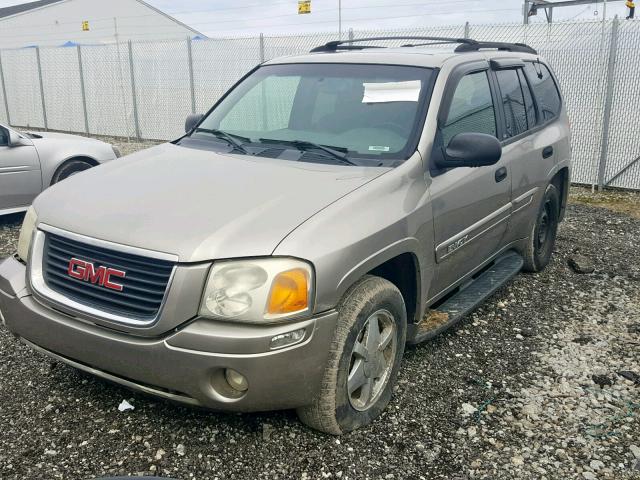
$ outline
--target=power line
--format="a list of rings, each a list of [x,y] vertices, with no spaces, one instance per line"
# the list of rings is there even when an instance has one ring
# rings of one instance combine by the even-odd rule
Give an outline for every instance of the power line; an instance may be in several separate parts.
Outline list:
[[[406,15],[378,17],[372,17],[354,18],[347,20],[351,22],[358,22],[363,21],[408,18],[421,17],[433,15],[437,15],[450,13],[450,11],[437,11],[439,12],[415,13]],[[466,11],[463,13],[497,12],[515,11],[520,12],[521,8],[502,8],[499,9],[464,10]],[[285,26],[297,26],[310,24],[327,23],[332,23],[336,20],[327,20],[323,21],[316,21],[301,23],[300,22],[288,24],[283,24],[273,25],[278,27]],[[198,25],[212,24],[216,24],[221,22],[211,21],[213,22],[202,22]],[[248,28],[253,28],[263,26],[258,24],[257,26],[251,26]],[[262,20],[267,18],[265,17],[255,20]],[[431,28],[439,28],[438,26],[434,26]],[[443,26],[445,29],[447,26]]]
[[[420,17],[450,13],[447,11],[436,11],[438,12],[418,13],[415,12],[411,14],[405,15],[378,17],[364,17],[351,19],[350,22],[355,23],[364,21],[383,20],[389,20]],[[75,30],[66,32],[56,32],[36,34],[31,33],[27,34],[18,34],[0,35],[0,38],[12,38],[19,37],[40,38],[43,36],[68,34],[74,36],[81,32]],[[272,26],[280,27],[293,26],[335,23],[335,19],[329,19],[327,20],[319,20],[292,23],[278,24]],[[497,12],[516,11],[520,11],[520,8],[501,8],[498,9],[465,10],[465,13]],[[237,23],[238,19],[229,19],[225,20],[217,20],[197,23],[193,25],[218,25],[222,23]],[[246,25],[240,28],[236,27],[226,28],[217,28],[218,31],[243,30],[270,26],[266,25]],[[293,14],[286,14],[251,19],[254,21],[268,20],[278,18],[285,18],[293,16]],[[179,36],[173,31],[165,31],[157,30],[148,34],[161,34],[174,35]],[[103,31],[101,30],[113,31],[113,27],[103,27],[93,29],[93,31]],[[68,37],[56,37],[48,40],[53,41],[58,39],[62,41],[68,40]],[[152,26],[142,25],[135,28],[158,28]],[[323,11],[334,11],[338,9],[329,9]],[[137,35],[132,33],[130,36]],[[144,33],[140,35],[148,35]]]
[[[162,12],[170,16],[181,14],[189,14],[212,13],[229,10],[244,9],[255,6],[264,6],[264,3],[259,3],[257,4],[252,4],[239,7],[233,7],[213,8],[201,10],[187,10],[172,12]],[[117,16],[118,19],[125,19],[151,17],[157,17],[159,13],[155,12],[150,14]],[[90,22],[113,21],[114,16],[108,17],[90,17],[84,19]],[[79,23],[76,21],[70,22],[59,22],[55,25],[75,25]],[[30,24],[30,28],[42,26],[52,26],[51,22],[46,24]],[[289,3],[290,5],[290,0],[281,2],[274,2],[269,5],[283,5]],[[3,27],[3,30],[8,29],[24,29],[24,26],[16,26],[12,27]]]
[[[422,2],[418,3],[367,5],[356,7],[342,7],[342,10],[359,10],[377,8],[418,7],[424,8],[435,5],[467,4],[470,2],[479,2],[482,0],[456,0],[444,1],[439,0],[426,3]],[[188,10],[176,12],[165,12],[171,16],[180,14],[187,15],[192,14],[215,13],[222,11],[244,9],[254,6],[265,7],[264,3],[253,4],[237,7],[233,7],[213,8],[201,10]],[[79,22],[59,22],[55,24],[50,23],[44,24],[30,24],[28,28],[45,27],[56,25],[77,25]],[[158,15],[156,12],[151,14],[121,16],[117,16],[117,20],[136,19],[147,17],[154,17]],[[84,19],[91,23],[102,22],[113,22],[113,17],[96,17]],[[337,12],[339,8],[333,7],[328,9],[314,10],[313,14],[328,12]],[[268,18],[274,18],[288,16],[297,16],[297,13],[289,13],[275,16],[263,17],[259,19]],[[292,4],[290,0],[282,2],[274,2],[267,5],[269,7],[276,5]],[[16,29],[23,30],[24,26],[2,27],[2,31]],[[236,21],[238,19],[224,19],[217,22]],[[183,22],[188,26],[198,24]],[[175,20],[181,21],[176,18]]]
[[[589,6],[587,7],[579,12],[579,13],[573,16],[568,18],[567,20],[572,20],[576,18],[586,12],[590,10],[591,8],[591,6]]]

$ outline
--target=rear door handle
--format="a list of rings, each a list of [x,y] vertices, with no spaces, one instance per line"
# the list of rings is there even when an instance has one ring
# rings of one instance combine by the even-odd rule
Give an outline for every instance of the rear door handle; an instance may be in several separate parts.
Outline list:
[[[552,146],[546,146],[542,151],[542,156],[544,159],[548,158],[552,156],[554,151]]]
[[[508,172],[506,167],[501,167],[495,171],[495,181],[498,183],[502,181],[507,178]]]

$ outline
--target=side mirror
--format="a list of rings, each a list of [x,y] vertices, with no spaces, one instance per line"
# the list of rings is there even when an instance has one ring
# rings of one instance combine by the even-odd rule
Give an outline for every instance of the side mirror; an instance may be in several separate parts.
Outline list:
[[[22,147],[26,145],[31,145],[31,141],[26,139],[17,132],[14,131],[9,128],[2,128],[2,136],[4,136],[4,140],[6,143],[3,142],[6,146],[11,148],[18,147]]]
[[[24,144],[22,142],[22,137],[12,130],[9,130],[9,143],[8,143],[10,147],[18,147]]]
[[[500,160],[502,153],[502,148],[500,143],[496,137],[487,134],[470,132],[464,132],[456,135],[451,139],[442,156],[436,160],[436,165],[440,168],[469,167],[476,167],[493,165]]]
[[[189,133],[200,122],[204,116],[203,114],[189,114],[186,119],[185,122],[185,133]]]

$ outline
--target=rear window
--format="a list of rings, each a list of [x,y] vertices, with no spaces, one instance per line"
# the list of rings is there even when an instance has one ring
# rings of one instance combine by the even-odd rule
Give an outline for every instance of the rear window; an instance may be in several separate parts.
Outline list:
[[[548,121],[558,116],[561,109],[561,97],[557,86],[547,66],[539,62],[526,62],[525,70],[535,96],[538,103],[542,118],[542,121]]]
[[[517,70],[513,69],[507,70],[498,70],[496,74],[501,94],[501,99],[505,116],[505,124],[506,130],[504,134],[504,138],[512,137],[524,132],[529,128],[525,101],[522,87]]]

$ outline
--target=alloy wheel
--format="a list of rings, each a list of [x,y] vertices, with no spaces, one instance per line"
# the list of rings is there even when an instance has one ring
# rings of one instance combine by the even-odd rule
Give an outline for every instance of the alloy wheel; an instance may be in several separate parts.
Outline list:
[[[349,372],[347,380],[347,387],[350,404],[355,409],[359,411],[365,411],[377,402],[385,388],[393,369],[397,346],[397,329],[396,320],[388,310],[378,310],[369,316],[356,339],[351,355]]]

